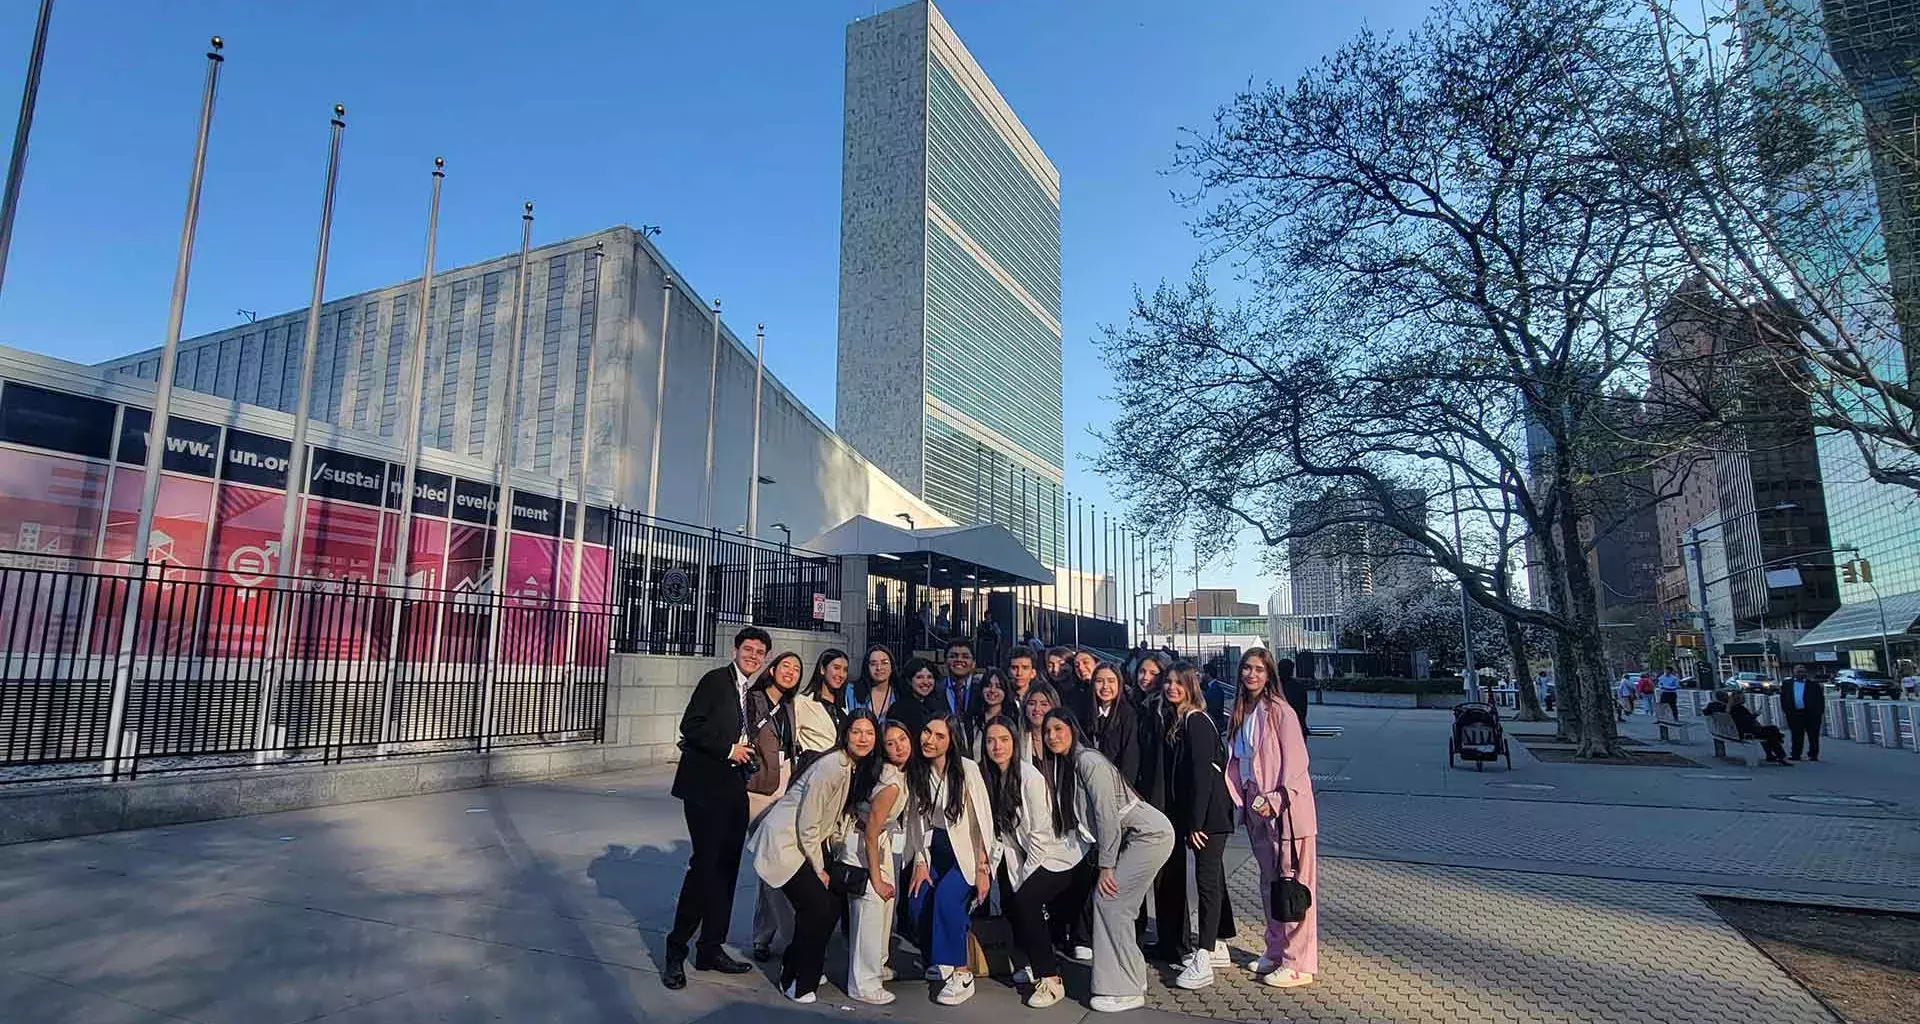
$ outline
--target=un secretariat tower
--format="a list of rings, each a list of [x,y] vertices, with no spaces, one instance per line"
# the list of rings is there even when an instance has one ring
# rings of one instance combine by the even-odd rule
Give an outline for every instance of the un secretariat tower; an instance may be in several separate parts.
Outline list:
[[[932,3],[921,0],[851,24],[847,32],[837,375],[837,430],[867,458],[957,523],[992,522],[1007,526],[1046,563],[1061,564],[1063,437],[1061,364],[1059,174]]]

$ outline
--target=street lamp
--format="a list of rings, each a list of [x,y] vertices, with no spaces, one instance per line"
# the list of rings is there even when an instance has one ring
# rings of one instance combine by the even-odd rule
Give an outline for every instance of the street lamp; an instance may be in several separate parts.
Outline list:
[[[1144,641],[1148,632],[1148,618],[1151,614],[1151,602],[1149,601],[1143,614],[1139,620],[1141,636],[1140,640]],[[1138,592],[1135,596],[1136,600],[1140,598],[1152,598],[1155,592],[1150,589],[1146,589]]]
[[[777,522],[777,523],[770,524],[770,528],[780,530],[784,534],[783,548],[790,549],[792,532],[787,524]]]
[[[1697,524],[1689,527],[1683,546],[1690,548],[1690,559],[1700,596],[1700,611],[1706,651],[1703,682],[1710,683],[1709,688],[1717,687],[1719,665],[1707,590],[1700,550],[1700,534],[1708,530],[1716,529],[1748,517],[1756,517],[1763,512],[1782,512],[1800,509],[1800,504],[1793,502],[1782,502],[1770,507],[1754,509],[1707,524]]]
[[[933,617],[930,602],[932,591],[932,552],[922,550],[925,561],[925,579],[924,588],[925,592],[921,596],[921,603],[924,630],[929,642],[932,638]],[[905,520],[910,530],[917,532],[917,527],[911,514],[905,512],[895,513],[895,518]]]

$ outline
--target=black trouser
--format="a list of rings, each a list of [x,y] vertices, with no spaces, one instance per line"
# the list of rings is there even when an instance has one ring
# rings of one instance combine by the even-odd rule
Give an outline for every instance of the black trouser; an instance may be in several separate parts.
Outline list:
[[[1017,890],[1012,885],[1004,861],[999,872],[1005,915],[1013,932],[1015,944],[1027,959],[1034,981],[1059,975],[1058,960],[1048,926],[1047,908],[1074,884],[1074,872],[1035,869]]]
[[[1766,756],[1769,760],[1778,761],[1785,760],[1784,737],[1778,727],[1767,725],[1759,728],[1751,737],[1761,743]]]
[[[1098,878],[1097,857],[1090,851],[1082,862],[1069,872],[1070,882],[1061,893],[1047,904],[1050,935],[1056,945],[1064,948],[1091,945],[1091,900]]]
[[[687,945],[698,931],[698,946],[703,957],[718,953],[727,936],[747,826],[747,807],[743,800],[737,806],[682,803],[692,850],[676,908],[674,924],[667,938],[668,956],[685,955]]]
[[[804,864],[780,889],[792,904],[794,913],[793,936],[783,955],[780,985],[784,991],[791,984],[797,996],[814,992],[824,969],[827,945],[845,900],[834,895],[821,881],[810,865]]]
[[[1201,946],[1210,948],[1219,940],[1232,938],[1234,931],[1227,903],[1224,861],[1226,846],[1231,834],[1211,834],[1205,850],[1192,850],[1189,833],[1177,833],[1175,849],[1157,877],[1154,900],[1157,941],[1156,953],[1168,961],[1179,962],[1193,952],[1196,940]],[[1198,903],[1197,931],[1189,939],[1187,889],[1189,851],[1193,856],[1193,875]]]
[[[1824,715],[1817,716],[1803,710],[1794,710],[1785,712],[1791,736],[1791,753],[1794,758],[1800,758],[1804,747],[1806,754],[1817,760],[1820,752],[1820,738]]]
[[[1659,692],[1658,699],[1660,704],[1674,708],[1677,716],[1677,691],[1663,690]]]

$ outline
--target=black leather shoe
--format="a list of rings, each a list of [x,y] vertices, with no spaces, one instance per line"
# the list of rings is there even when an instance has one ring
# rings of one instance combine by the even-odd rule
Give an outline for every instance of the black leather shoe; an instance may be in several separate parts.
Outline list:
[[[664,987],[670,990],[677,990],[684,989],[687,983],[684,962],[684,955],[676,955],[669,953],[667,960],[661,976]]]
[[[737,975],[751,972],[753,968],[751,964],[735,959],[722,950],[709,954],[703,954],[694,960],[695,970],[715,972],[730,975]]]

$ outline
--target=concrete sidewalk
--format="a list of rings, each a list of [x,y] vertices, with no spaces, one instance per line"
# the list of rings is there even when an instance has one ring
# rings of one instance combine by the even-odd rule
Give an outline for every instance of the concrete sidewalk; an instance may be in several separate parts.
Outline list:
[[[762,973],[726,979],[696,973],[686,991],[666,992],[656,975],[686,853],[680,806],[666,795],[667,772],[660,770],[473,790],[0,848],[0,1021],[111,1024],[184,1020],[214,1024],[469,1022],[808,1021],[832,1016],[937,1021],[1088,1019],[1085,969],[1068,972],[1070,1001],[1044,1012],[1027,1011],[1004,984],[989,981],[966,1007],[938,1007],[923,983],[895,984],[899,1002],[882,1009],[846,1002],[838,984],[845,958],[835,949],[819,1005],[793,1008]],[[1153,985],[1150,1009],[1120,1018],[1147,1023],[1183,1014],[1235,1020],[1390,1021],[1572,1020],[1831,1021],[1823,1007],[1697,899],[1708,891],[1920,909],[1920,830],[1905,761],[1914,755],[1835,745],[1822,765],[1791,769],[1664,769],[1542,764],[1517,750],[1513,774],[1445,768],[1446,712],[1315,709],[1315,721],[1347,726],[1345,736],[1312,741],[1322,818],[1322,979],[1311,988],[1284,992],[1256,985],[1237,967],[1199,994]],[[1242,962],[1254,956],[1257,876],[1242,854],[1230,880],[1242,934],[1233,943]],[[1876,794],[1871,807],[1791,804],[1781,796],[1832,791]],[[744,938],[752,902],[744,884],[734,934]]]

